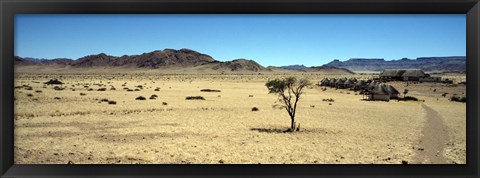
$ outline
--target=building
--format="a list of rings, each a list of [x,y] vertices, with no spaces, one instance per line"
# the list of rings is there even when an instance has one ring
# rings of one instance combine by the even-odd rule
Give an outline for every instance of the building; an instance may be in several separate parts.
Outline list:
[[[381,80],[386,81],[418,81],[433,82],[437,82],[441,81],[441,77],[432,77],[428,74],[426,74],[423,70],[417,69],[386,69],[381,72],[379,76]]]
[[[367,97],[367,100],[374,101],[389,101],[390,99],[394,99],[398,98],[400,93],[396,90],[393,86],[382,83],[378,83],[374,84],[373,88],[369,90],[365,93]]]

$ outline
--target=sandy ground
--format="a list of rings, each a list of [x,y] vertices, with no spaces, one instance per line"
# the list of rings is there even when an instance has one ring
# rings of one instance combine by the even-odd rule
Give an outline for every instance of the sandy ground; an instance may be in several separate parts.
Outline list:
[[[32,86],[32,91],[21,88],[15,89],[15,164],[65,164],[70,161],[76,164],[153,164],[224,163],[281,164],[286,163],[313,164],[399,164],[403,162],[414,163],[466,163],[465,140],[466,104],[449,101],[440,94],[445,90],[452,94],[465,92],[465,86],[450,87],[435,84],[438,90],[432,95],[431,84],[408,85],[409,94],[426,102],[362,101],[362,96],[352,91],[328,88],[324,92],[317,85],[307,89],[299,104],[296,122],[301,124],[301,132],[283,133],[291,124],[287,112],[279,108],[276,96],[269,94],[264,84],[269,79],[281,76],[253,75],[143,75],[136,74],[99,75],[52,75],[16,75],[15,86],[26,85]],[[66,89],[60,91],[42,83],[52,78],[58,78],[65,82]],[[316,81],[323,79],[323,75],[298,75]],[[185,100],[185,96],[203,96],[207,100]],[[401,81],[393,84],[402,92],[405,87]],[[222,90],[220,92],[199,92],[205,88]],[[122,88],[136,89],[139,84],[144,88],[129,92]],[[111,105],[101,99],[115,100],[117,104]],[[97,91],[102,83],[108,91]],[[139,96],[145,96],[147,100],[134,100]],[[158,95],[158,99],[148,99],[153,94]],[[252,112],[252,107],[258,107],[260,111]],[[330,97],[335,102],[323,102]],[[88,92],[87,85],[94,90]],[[161,91],[154,91],[158,86]],[[117,90],[110,90],[112,86]]]

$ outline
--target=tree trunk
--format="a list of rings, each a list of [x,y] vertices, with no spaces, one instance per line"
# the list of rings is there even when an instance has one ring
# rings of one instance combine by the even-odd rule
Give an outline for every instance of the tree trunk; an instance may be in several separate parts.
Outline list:
[[[294,131],[295,130],[295,126],[294,117],[291,116],[291,130]]]

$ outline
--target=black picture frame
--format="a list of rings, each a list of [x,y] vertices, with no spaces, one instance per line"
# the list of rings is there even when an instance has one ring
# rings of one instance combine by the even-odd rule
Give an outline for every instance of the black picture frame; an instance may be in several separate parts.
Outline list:
[[[1,34],[0,39],[1,68],[0,107],[0,177],[116,177],[265,177],[351,177],[355,176],[364,177],[479,177],[479,118],[478,111],[479,91],[478,86],[479,76],[480,8],[479,0],[438,0],[434,1],[418,0],[261,0],[257,1],[251,0],[240,1],[235,0],[99,0],[0,0],[0,7],[1,18],[0,25]],[[14,106],[13,102],[14,88],[13,62],[14,54],[14,14],[53,14],[201,14],[352,14],[466,14],[467,30],[467,101],[467,163],[463,165],[14,165],[13,155],[14,133]]]

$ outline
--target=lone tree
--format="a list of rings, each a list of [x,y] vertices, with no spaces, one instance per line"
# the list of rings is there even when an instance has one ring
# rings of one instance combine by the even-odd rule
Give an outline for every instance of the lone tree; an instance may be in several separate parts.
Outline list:
[[[287,77],[289,78],[271,80],[266,83],[266,87],[269,89],[269,94],[273,94],[278,95],[280,101],[284,104],[283,108],[285,108],[289,115],[291,119],[291,127],[288,131],[294,131],[299,130],[300,123],[297,128],[295,121],[295,116],[298,100],[299,102],[300,97],[303,93],[303,89],[308,86],[311,85],[310,81],[306,79],[302,79],[298,80],[294,77]]]

